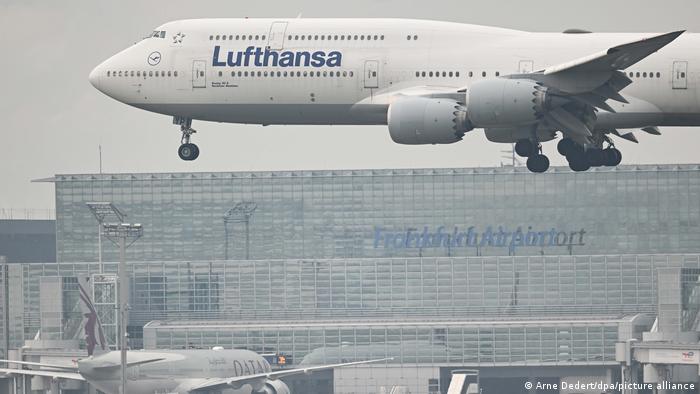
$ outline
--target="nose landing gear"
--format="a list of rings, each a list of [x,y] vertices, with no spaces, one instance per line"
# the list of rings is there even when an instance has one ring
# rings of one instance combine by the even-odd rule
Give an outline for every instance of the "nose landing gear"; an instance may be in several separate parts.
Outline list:
[[[192,122],[192,118],[179,117],[177,116],[173,118],[173,123],[179,125],[182,133],[181,144],[178,150],[178,154],[181,159],[187,161],[192,161],[198,158],[200,152],[198,146],[190,141],[192,133],[193,134],[197,132],[191,126]]]

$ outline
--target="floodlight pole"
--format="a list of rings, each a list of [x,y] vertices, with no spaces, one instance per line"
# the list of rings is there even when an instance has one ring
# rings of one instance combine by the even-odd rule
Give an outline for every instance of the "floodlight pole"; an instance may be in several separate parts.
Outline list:
[[[127,394],[127,357],[128,335],[127,329],[128,323],[128,276],[126,262],[126,248],[142,236],[143,231],[141,224],[136,224],[120,223],[114,224],[104,223],[103,228],[106,237],[119,246],[119,258],[117,287],[119,296],[119,322],[121,370],[121,377],[120,394]],[[127,238],[134,240],[127,246]]]
[[[126,235],[120,237],[119,242],[118,288],[119,296],[121,338],[120,342],[121,362],[121,394],[127,394],[127,344],[128,336],[127,327],[128,323],[127,306],[128,302],[127,285],[128,282],[126,268]]]

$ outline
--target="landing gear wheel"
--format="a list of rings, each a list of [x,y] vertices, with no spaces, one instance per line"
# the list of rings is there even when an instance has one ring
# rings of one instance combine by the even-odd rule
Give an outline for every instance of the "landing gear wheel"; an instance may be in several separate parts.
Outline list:
[[[569,138],[563,138],[558,142],[557,147],[558,152],[562,155],[565,156],[569,155],[569,153],[578,148],[577,144],[571,139]]]
[[[569,165],[570,169],[576,172],[581,172],[589,170],[591,166],[585,158],[585,157],[581,155],[576,157],[569,161]]]
[[[613,147],[614,148],[609,148],[602,151],[604,159],[604,165],[613,167],[619,165],[622,159],[622,155],[620,151]]]
[[[199,155],[199,149],[196,144],[190,143],[186,143],[179,146],[178,154],[181,159],[187,161],[191,161],[196,159]]]
[[[542,173],[548,170],[550,163],[548,158],[544,155],[540,154],[535,154],[537,155],[530,156],[527,160],[526,164],[528,169],[532,172],[537,173]]]
[[[515,151],[519,156],[524,157],[528,157],[532,156],[535,152],[535,144],[531,140],[527,139],[521,139],[516,142],[515,147]]]
[[[606,157],[602,149],[590,148],[585,151],[584,155],[586,160],[590,166],[595,167],[604,165],[606,161]]]

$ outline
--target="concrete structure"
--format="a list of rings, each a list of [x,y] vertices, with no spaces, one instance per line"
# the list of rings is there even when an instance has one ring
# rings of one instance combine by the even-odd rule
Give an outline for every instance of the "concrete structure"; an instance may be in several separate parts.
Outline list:
[[[130,265],[130,334],[133,346],[155,348],[238,347],[288,356],[290,366],[391,356],[395,364],[336,371],[290,382],[297,392],[327,392],[330,386],[337,393],[446,392],[453,369],[477,368],[484,393],[525,392],[524,383],[532,380],[554,385],[573,380],[611,383],[633,375],[641,381],[651,375],[632,362],[655,335],[665,340],[664,347],[671,350],[679,340],[693,341],[700,302],[694,297],[700,262],[700,165],[676,166],[629,166],[577,174],[561,168],[537,176],[518,168],[325,171],[230,173],[56,175],[57,255],[59,263],[10,265],[7,284],[12,302],[9,318],[21,325],[9,327],[11,347],[33,338],[44,323],[40,306],[42,277],[90,277],[99,273],[96,224],[85,202],[110,201],[147,229],[126,255]],[[116,272],[117,247],[103,243],[106,276]],[[226,220],[240,206],[250,207],[244,219]],[[620,367],[629,361],[631,372]]]

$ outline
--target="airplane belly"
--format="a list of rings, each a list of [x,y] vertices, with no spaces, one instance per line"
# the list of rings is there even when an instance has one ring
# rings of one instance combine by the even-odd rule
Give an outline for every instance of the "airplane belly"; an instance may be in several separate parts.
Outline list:
[[[183,116],[198,120],[233,123],[274,125],[273,124],[285,125],[303,124],[314,125],[342,125],[346,124],[359,125],[387,125],[387,105],[363,104],[359,105],[341,104],[166,104],[134,103],[133,106],[146,110],[162,114]]]

